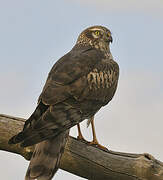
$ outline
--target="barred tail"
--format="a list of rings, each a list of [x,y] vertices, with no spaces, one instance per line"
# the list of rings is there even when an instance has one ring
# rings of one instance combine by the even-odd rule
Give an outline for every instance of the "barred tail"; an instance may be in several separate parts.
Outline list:
[[[48,139],[37,144],[36,145],[26,174],[25,180],[36,180],[34,179],[41,180],[51,180],[54,175],[58,169],[59,163],[64,150],[64,149],[67,139],[69,132],[69,130],[67,130],[63,132],[55,137]]]

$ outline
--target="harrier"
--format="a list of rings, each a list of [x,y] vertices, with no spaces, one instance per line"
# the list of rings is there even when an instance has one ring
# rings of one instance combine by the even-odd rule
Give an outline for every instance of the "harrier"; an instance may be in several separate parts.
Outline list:
[[[44,179],[51,180],[58,168],[59,163],[69,133],[69,129],[78,124],[79,139],[82,139],[79,123],[88,118],[88,124],[92,123],[93,139],[92,144],[102,147],[97,141],[94,126],[94,115],[98,112],[100,108],[108,104],[112,99],[117,88],[119,73],[119,65],[114,61],[109,47],[112,40],[111,32],[106,27],[100,26],[94,26],[86,29],[80,34],[75,45],[72,50],[58,60],[51,69],[44,87],[38,101],[38,105],[33,113],[25,123],[23,130],[18,134],[9,140],[9,144],[14,144],[21,143],[22,148],[36,144],[35,149],[33,154],[27,171],[25,180],[35,180],[33,179],[42,180]]]

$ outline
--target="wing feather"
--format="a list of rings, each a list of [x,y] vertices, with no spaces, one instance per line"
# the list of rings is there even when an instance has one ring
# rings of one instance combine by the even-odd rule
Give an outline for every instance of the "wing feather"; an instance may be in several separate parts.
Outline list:
[[[63,101],[71,96],[72,96],[71,91],[72,91],[71,86],[73,83],[93,69],[96,64],[102,59],[103,55],[101,52],[96,50],[92,48],[88,48],[81,51],[80,49],[80,53],[74,49],[60,59],[52,68],[48,76],[48,78],[41,94],[39,98],[39,102],[41,99],[44,104],[49,105],[56,104]]]

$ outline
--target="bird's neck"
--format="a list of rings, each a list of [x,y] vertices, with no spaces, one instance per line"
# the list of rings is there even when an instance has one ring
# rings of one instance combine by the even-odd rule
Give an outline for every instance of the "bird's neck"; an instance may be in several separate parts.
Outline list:
[[[110,48],[108,43],[106,42],[98,42],[95,46],[95,48],[100,49],[103,53],[104,51],[104,54],[110,53]]]
[[[83,48],[81,49],[85,48],[83,49],[87,48],[85,49],[89,48],[87,49],[94,48],[101,51],[105,54],[110,54],[110,48],[108,43],[106,42],[90,42],[88,43],[84,42],[86,43],[81,43],[77,42],[74,47],[73,50],[74,48],[77,49]]]

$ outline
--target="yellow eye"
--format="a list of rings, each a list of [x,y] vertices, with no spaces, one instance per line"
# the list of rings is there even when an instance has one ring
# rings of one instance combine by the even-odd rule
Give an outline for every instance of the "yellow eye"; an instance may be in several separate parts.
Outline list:
[[[109,31],[107,35],[110,37],[111,35],[111,33]]]
[[[100,35],[100,31],[95,31],[95,35],[99,36]]]

